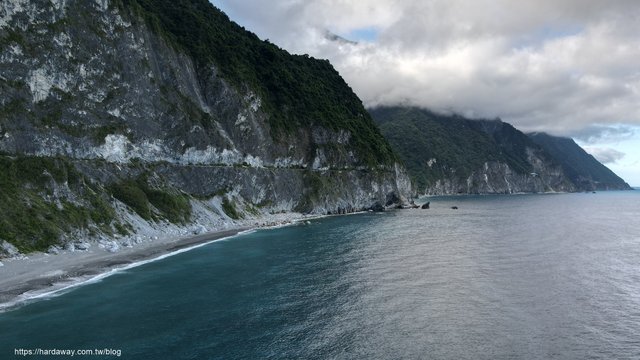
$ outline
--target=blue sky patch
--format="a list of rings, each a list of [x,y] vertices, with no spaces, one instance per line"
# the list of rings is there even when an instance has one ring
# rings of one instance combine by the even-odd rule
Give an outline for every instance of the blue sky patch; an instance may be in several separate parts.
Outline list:
[[[577,35],[583,32],[584,28],[580,26],[568,24],[547,24],[530,33],[525,37],[518,40],[514,47],[518,48],[533,47],[538,47],[542,45],[546,42],[555,39],[563,38]]]
[[[351,31],[347,34],[345,34],[345,38],[354,41],[375,42],[379,34],[379,30],[374,27],[365,27],[363,28],[358,28]]]

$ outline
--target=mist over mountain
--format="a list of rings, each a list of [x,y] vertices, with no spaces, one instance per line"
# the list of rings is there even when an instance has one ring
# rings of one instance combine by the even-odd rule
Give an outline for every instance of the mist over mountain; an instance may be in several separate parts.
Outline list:
[[[418,191],[427,194],[446,194],[559,192],[603,189],[629,189],[627,184],[569,139],[555,137],[545,134],[535,134],[530,137],[501,120],[471,120],[458,115],[445,115],[414,107],[378,107],[369,110],[373,117],[394,148],[405,162]]]
[[[629,185],[612,171],[583,149],[570,138],[552,136],[545,133],[531,133],[527,135],[538,145],[539,145],[548,153],[553,156],[556,161],[559,162],[567,175],[571,180],[581,190],[625,190],[630,189]]]

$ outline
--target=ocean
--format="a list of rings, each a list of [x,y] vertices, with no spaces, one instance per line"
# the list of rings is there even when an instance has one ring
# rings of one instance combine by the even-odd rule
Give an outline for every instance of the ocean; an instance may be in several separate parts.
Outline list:
[[[306,224],[256,232],[219,241],[154,262],[135,267],[93,283],[0,314],[0,358],[21,358],[20,351],[71,350],[87,353],[111,350],[107,355],[90,357],[138,359],[597,359],[640,359],[640,191],[540,195],[432,197],[430,210],[402,210],[324,218]]]

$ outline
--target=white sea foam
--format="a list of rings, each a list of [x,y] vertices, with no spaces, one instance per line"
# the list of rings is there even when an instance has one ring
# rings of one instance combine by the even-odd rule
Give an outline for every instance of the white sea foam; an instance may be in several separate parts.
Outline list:
[[[29,291],[22,294],[8,302],[0,303],[0,313],[22,306],[35,301],[44,300],[62,295],[80,286],[96,283],[108,277],[142,265],[157,261],[217,242],[227,240],[244,235],[250,234],[262,229],[268,230],[290,226],[299,225],[304,221],[322,218],[330,215],[316,215],[297,219],[291,219],[285,222],[275,222],[274,225],[248,229],[244,230],[232,235],[196,244],[151,258],[142,260],[121,266],[110,268],[103,272],[98,274],[69,278],[60,281],[45,289]],[[60,274],[64,273],[60,270]]]
[[[0,313],[30,303],[34,301],[48,299],[62,295],[78,287],[99,282],[104,279],[113,275],[124,272],[130,269],[161,260],[217,242],[231,239],[236,237],[253,233],[257,229],[248,229],[229,236],[224,237],[200,243],[160,255],[156,257],[135,262],[118,267],[111,268],[103,272],[98,274],[65,279],[59,283],[53,284],[51,288],[26,292],[9,302],[0,304]]]

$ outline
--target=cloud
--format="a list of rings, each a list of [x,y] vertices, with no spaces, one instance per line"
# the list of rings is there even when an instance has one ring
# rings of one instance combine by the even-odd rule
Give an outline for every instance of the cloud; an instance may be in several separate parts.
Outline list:
[[[626,154],[611,148],[598,147],[590,146],[584,146],[585,151],[586,151],[592,155],[599,161],[604,164],[608,164],[617,162],[618,160],[622,160]]]
[[[231,17],[261,36],[291,51],[329,59],[367,106],[405,104],[427,107],[436,111],[455,112],[472,117],[501,118],[524,131],[545,131],[560,135],[578,135],[621,125],[640,125],[640,68],[636,65],[640,55],[640,8],[635,0],[602,1],[598,0],[515,1],[509,0],[276,0],[265,2],[250,0],[211,0],[230,13]],[[328,31],[358,43],[332,41],[325,36]]]
[[[595,124],[597,125],[591,125],[578,131],[573,134],[574,138],[587,144],[601,144],[605,143],[610,144],[632,139],[640,134],[640,127],[624,125],[610,125],[606,126]]]

